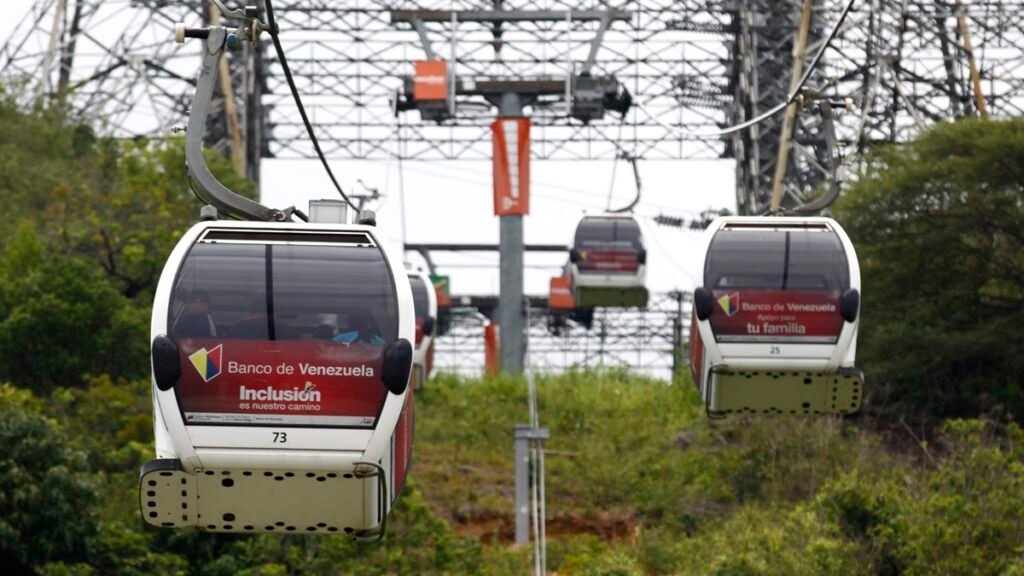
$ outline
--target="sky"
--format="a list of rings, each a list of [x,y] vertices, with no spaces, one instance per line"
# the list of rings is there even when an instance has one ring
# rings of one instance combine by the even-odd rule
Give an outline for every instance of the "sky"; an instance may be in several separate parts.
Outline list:
[[[402,196],[404,200],[405,241],[411,243],[498,243],[499,218],[493,215],[490,163],[481,161],[402,162],[401,181],[397,162],[331,161],[331,165],[346,190],[360,191],[357,178],[386,196],[374,206],[382,234],[397,246],[402,242]],[[652,221],[657,214],[690,217],[709,207],[735,209],[732,161],[676,162],[639,162],[642,184],[641,200],[636,209],[648,251],[648,285],[657,292],[696,287],[698,275],[701,232],[659,226]],[[578,221],[586,213],[601,213],[607,206],[609,191],[613,190],[613,206],[628,205],[636,191],[630,166],[622,161],[616,171],[611,162],[568,162],[538,161],[531,164],[531,214],[523,219],[526,244],[569,244]],[[274,207],[303,206],[312,198],[337,198],[325,173],[316,161],[264,161],[262,188],[264,202]],[[450,274],[453,294],[498,294],[498,254],[434,254],[439,273]],[[525,255],[524,290],[533,295],[547,294],[549,278],[558,274],[567,254],[533,253]],[[614,189],[611,185],[613,169],[616,173]],[[410,260],[421,263],[414,254]]]
[[[384,194],[383,199],[367,207],[377,210],[378,228],[397,249],[403,241],[414,243],[497,243],[499,223],[492,210],[491,164],[483,161],[402,161],[367,161],[331,159],[331,166],[346,191],[364,191],[358,180]],[[735,210],[734,161],[639,161],[643,189],[640,202],[635,209],[645,236],[648,253],[648,284],[651,291],[690,290],[697,285],[701,233],[659,226],[652,219],[659,214],[691,218],[707,208]],[[636,191],[629,163],[604,161],[534,161],[531,165],[531,214],[524,219],[526,244],[569,244],[577,222],[586,213],[600,213],[610,205],[628,205]],[[338,197],[325,173],[316,160],[263,160],[261,171],[262,202],[277,209],[292,205],[305,209],[310,199]],[[450,275],[453,294],[492,295],[498,293],[498,254],[434,254],[439,273]],[[532,253],[525,256],[525,292],[532,295],[546,295],[550,276],[558,274],[568,255]],[[28,12],[33,0],[3,0],[5,10],[0,18],[0,44],[6,43],[18,21]],[[423,264],[416,254],[408,255],[413,264]],[[407,122],[417,120],[417,113],[407,113]]]

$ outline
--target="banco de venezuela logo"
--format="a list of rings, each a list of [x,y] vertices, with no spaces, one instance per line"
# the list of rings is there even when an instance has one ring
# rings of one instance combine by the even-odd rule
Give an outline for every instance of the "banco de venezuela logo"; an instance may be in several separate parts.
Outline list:
[[[205,383],[219,376],[221,372],[223,351],[221,344],[209,350],[202,348],[190,355],[189,359]]]
[[[739,293],[733,293],[719,297],[718,302],[727,315],[727,316],[731,316],[738,312],[739,308]]]

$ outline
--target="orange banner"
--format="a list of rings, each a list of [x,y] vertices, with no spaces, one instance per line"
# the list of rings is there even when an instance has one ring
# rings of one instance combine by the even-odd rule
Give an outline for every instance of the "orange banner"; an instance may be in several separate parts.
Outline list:
[[[413,98],[417,101],[444,100],[448,99],[448,81],[447,62],[443,60],[421,60],[415,62],[414,87]]]
[[[493,184],[494,212],[496,216],[511,215],[527,215],[529,211],[530,122],[528,118],[500,118],[492,123],[493,163]]]

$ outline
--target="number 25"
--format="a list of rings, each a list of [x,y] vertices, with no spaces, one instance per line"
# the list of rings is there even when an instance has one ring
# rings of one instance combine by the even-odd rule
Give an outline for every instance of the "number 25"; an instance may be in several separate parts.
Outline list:
[[[273,443],[283,443],[287,442],[287,432],[273,432]]]
[[[770,355],[781,355],[781,347],[779,346],[771,346],[770,349]]]

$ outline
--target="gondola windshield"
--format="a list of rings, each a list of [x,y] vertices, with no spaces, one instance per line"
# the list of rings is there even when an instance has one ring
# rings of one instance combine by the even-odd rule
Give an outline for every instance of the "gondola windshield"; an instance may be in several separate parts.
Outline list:
[[[578,256],[577,267],[582,272],[615,273],[635,273],[640,265],[638,256],[643,247],[641,231],[637,222],[630,218],[584,218],[577,227],[574,243]]]
[[[778,341],[814,343],[835,343],[843,327],[840,305],[841,294],[850,288],[849,264],[839,237],[826,226],[783,228],[727,227],[716,233],[710,245],[705,267],[704,285],[712,290],[715,308],[710,320],[713,333],[718,342],[755,342]]]
[[[418,346],[422,341],[424,337],[424,326],[429,314],[429,297],[427,291],[427,286],[421,277],[417,275],[409,275],[409,281],[412,293],[415,313],[416,333],[416,345]],[[432,285],[429,289],[433,289]]]
[[[171,297],[168,325],[180,352],[182,377],[175,389],[184,420],[189,425],[257,425],[373,428],[387,396],[380,377],[385,346],[396,340],[398,329],[397,300],[390,272],[381,249],[370,244],[332,243],[324,242],[306,244],[291,242],[200,242],[193,246],[178,272]]]

